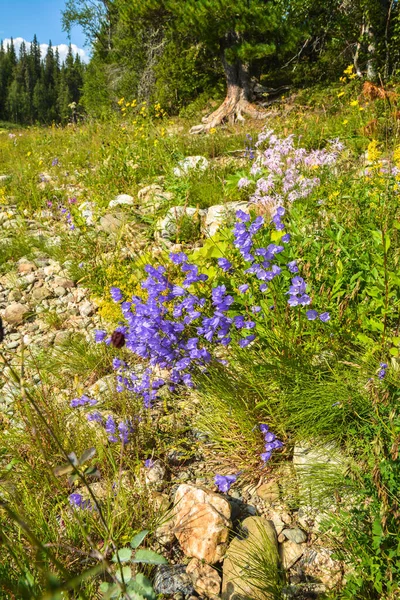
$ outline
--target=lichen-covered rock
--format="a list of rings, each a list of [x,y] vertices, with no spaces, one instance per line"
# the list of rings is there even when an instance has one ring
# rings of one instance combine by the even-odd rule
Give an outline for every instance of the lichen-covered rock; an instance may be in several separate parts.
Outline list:
[[[209,565],[194,557],[187,566],[186,572],[191,576],[195,591],[202,597],[214,598],[219,596],[221,585],[221,578],[217,571]]]
[[[222,559],[227,549],[229,530],[232,524],[230,519],[231,515],[230,503],[220,495],[209,491],[203,488],[187,484],[181,484],[176,491],[174,505],[174,528],[175,534],[185,555],[203,560],[210,564],[214,564]]]
[[[155,576],[153,582],[153,586],[156,593],[159,594],[172,595],[181,592],[186,596],[192,594],[194,590],[191,577],[186,572],[186,565],[161,565],[157,567]]]
[[[242,538],[237,537],[232,540],[226,555],[223,566],[222,600],[240,600],[247,598],[263,600],[276,598],[276,592],[279,587],[279,560],[278,547],[275,529],[271,522],[261,517],[247,517],[242,524]],[[262,576],[257,577],[257,568],[262,570]],[[263,564],[259,564],[261,555]],[[258,588],[262,585],[263,589]]]

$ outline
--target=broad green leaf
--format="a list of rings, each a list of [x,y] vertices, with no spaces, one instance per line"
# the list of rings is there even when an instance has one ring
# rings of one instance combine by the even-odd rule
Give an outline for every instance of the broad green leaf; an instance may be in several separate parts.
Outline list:
[[[389,351],[391,355],[396,357],[399,356],[400,353],[398,348],[396,348],[392,347]]]
[[[118,550],[117,554],[114,554],[113,558],[112,556],[112,561],[114,562],[118,562],[119,557],[119,561],[123,563],[124,562],[128,562],[131,558],[132,554],[132,550],[130,548],[126,547]],[[117,556],[117,555],[118,555],[118,559]]]
[[[134,549],[138,548],[149,532],[149,530],[143,530],[137,534],[133,537],[130,543],[131,547]]]
[[[124,566],[122,569],[122,573],[120,569],[116,572],[116,578],[119,582],[123,583],[122,582],[126,583],[130,581],[132,577],[132,571],[130,566]]]
[[[151,550],[143,549],[137,551],[133,560],[131,561],[134,563],[138,563],[153,564],[157,565],[162,564],[166,564],[167,560],[161,555]]]

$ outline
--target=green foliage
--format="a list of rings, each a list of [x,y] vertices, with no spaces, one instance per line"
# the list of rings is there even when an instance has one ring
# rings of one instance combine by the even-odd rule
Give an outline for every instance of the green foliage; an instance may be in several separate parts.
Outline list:
[[[80,99],[84,71],[84,67],[78,55],[73,56],[71,44],[65,62],[61,66],[57,49],[55,53],[50,42],[45,57],[41,56],[40,46],[35,36],[28,52],[25,43],[21,45],[18,59],[16,56],[13,41],[5,48],[1,43],[0,50],[0,119],[7,119],[15,123],[30,124],[37,122],[44,123],[50,123],[54,121],[65,123],[77,119],[77,105]]]

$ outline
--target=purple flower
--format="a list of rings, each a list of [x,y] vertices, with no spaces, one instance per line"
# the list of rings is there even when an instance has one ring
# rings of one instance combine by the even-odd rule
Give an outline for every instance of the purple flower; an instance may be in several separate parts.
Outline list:
[[[224,493],[228,492],[233,483],[235,483],[237,479],[237,475],[229,475],[225,476],[221,475],[215,475],[214,483],[218,488],[219,491]]]
[[[232,264],[225,258],[219,258],[218,260],[218,264],[220,268],[224,271],[228,271],[232,268]]]
[[[105,331],[101,330],[95,330],[95,341],[96,343],[100,343],[103,342],[107,335],[107,334]]]
[[[91,508],[90,500],[84,500],[82,495],[78,493],[72,493],[74,494],[70,494],[69,499],[70,505],[75,509],[86,509]]]
[[[313,309],[306,311],[306,318],[311,321],[312,321],[318,318],[318,312],[315,310],[311,310]]]
[[[249,285],[247,284],[243,284],[238,286],[238,291],[243,294],[243,293],[247,292],[248,288],[249,290]]]
[[[53,167],[58,165],[59,164],[59,160],[58,158],[54,158],[52,161],[52,165]]]
[[[259,288],[261,292],[264,292],[268,291],[268,285],[264,283],[259,286]]]
[[[264,462],[268,462],[272,455],[272,453],[271,451],[267,451],[267,452],[261,454],[260,456],[262,461]]]
[[[378,377],[381,381],[386,375],[386,369],[381,369],[378,374]]]
[[[261,424],[260,423],[259,428],[262,433],[267,433],[269,430],[269,426],[266,424]]]
[[[281,241],[284,243],[289,243],[291,238],[290,234],[288,233],[287,233],[282,236]]]
[[[148,459],[144,461],[144,466],[147,468],[149,468],[153,467],[154,463],[153,459]]]
[[[183,263],[186,262],[187,262],[188,258],[183,252],[179,252],[177,253],[170,253],[169,256],[170,259],[173,263],[178,265]]]
[[[101,414],[97,411],[93,411],[93,412],[87,414],[87,420],[90,422],[96,422],[101,423],[103,422],[103,418]]]
[[[241,348],[245,348],[246,347],[254,340],[256,336],[254,335],[250,335],[246,337],[239,340],[239,345]]]
[[[328,312],[324,312],[319,315],[319,319],[324,323],[328,322],[330,319],[330,314]]]
[[[250,219],[250,215],[241,210],[237,210],[239,211],[236,211],[236,217],[244,223],[248,222]]]
[[[123,296],[122,292],[119,288],[115,287],[111,287],[110,292],[110,294],[114,302],[116,303],[120,302],[123,298]]]
[[[291,273],[297,273],[299,270],[297,266],[297,261],[295,260],[292,261],[287,264],[287,266],[288,268]]]

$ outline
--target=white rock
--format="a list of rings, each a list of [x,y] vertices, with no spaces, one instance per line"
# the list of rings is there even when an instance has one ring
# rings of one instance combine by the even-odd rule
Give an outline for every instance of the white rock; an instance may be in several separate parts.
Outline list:
[[[131,206],[134,205],[134,198],[128,194],[119,194],[109,202],[109,208],[114,208],[115,206],[122,205],[127,205]]]
[[[4,175],[0,175],[0,182],[2,182],[6,181],[11,178],[11,175],[5,174]]]
[[[174,175],[178,177],[182,177],[186,175],[190,170],[197,169],[204,171],[209,167],[209,161],[205,157],[201,156],[190,156],[178,162],[178,167],[174,167]]]

